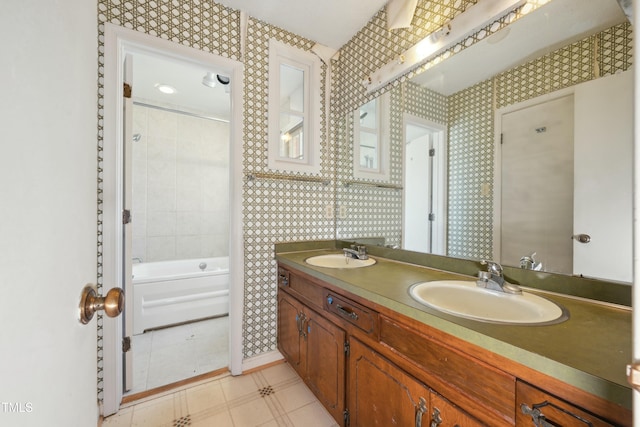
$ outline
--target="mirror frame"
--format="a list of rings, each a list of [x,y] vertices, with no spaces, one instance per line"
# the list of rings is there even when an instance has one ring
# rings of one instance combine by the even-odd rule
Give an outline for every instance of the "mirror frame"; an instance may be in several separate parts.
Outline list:
[[[270,113],[268,121],[268,168],[274,171],[320,173],[321,167],[321,139],[320,135],[321,111],[321,61],[317,56],[310,52],[305,51],[270,38],[269,43],[269,109]],[[280,117],[282,112],[281,105],[281,66],[289,66],[303,71],[303,122],[302,127],[303,139],[303,159],[298,159],[280,156]]]

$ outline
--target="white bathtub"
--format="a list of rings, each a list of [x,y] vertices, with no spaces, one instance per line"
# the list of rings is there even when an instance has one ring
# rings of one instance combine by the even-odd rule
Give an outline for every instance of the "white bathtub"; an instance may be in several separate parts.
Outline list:
[[[210,258],[133,264],[133,324],[134,334],[141,334],[146,330],[204,318],[228,314],[229,298],[229,288],[228,257]]]

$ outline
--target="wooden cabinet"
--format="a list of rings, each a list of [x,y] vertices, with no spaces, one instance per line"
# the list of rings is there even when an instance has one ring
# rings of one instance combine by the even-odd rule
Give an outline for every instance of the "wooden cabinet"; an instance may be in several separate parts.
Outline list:
[[[282,292],[278,292],[278,309],[277,342],[278,348],[281,353],[294,369],[301,375],[304,370],[301,365],[302,361],[301,356],[301,341],[302,337],[301,324],[302,304],[293,298]]]
[[[285,358],[298,373],[320,401],[341,426],[343,425],[345,405],[345,357],[346,336],[345,331],[325,319],[320,315],[288,294],[280,290],[278,294],[278,348]]]
[[[516,426],[521,427],[558,426],[569,427],[607,427],[616,425],[610,423],[587,412],[583,409],[562,400],[526,383],[519,381],[517,385],[517,393]]]
[[[429,390],[426,386],[404,372],[353,337],[350,342],[351,350],[349,360],[349,415],[352,426],[430,426],[429,411]]]
[[[312,391],[336,420],[340,423],[344,420],[345,400],[345,357],[346,335],[344,331],[311,310],[306,309],[306,334],[303,349],[306,371],[302,376]]]
[[[607,401],[508,360],[433,328],[405,317],[387,308],[350,294],[339,288],[299,271],[280,266],[278,270],[278,349],[341,426],[358,426],[362,427],[387,426],[471,427],[482,426],[591,426],[631,425],[631,412]],[[545,388],[561,395],[565,400],[544,391]]]

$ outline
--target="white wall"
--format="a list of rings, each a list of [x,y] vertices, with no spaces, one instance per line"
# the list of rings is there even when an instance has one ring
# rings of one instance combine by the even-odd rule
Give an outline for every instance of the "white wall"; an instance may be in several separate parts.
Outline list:
[[[92,426],[97,422],[96,361],[96,321],[82,326],[78,320],[78,299],[85,284],[96,280],[96,245],[97,21],[95,0],[38,1],[37,0],[3,2],[0,17],[0,79],[2,86],[0,103],[0,290],[0,426],[40,426],[45,425]]]
[[[229,122],[206,119],[134,104],[133,115],[133,134],[140,134],[140,139],[132,146],[133,176],[133,208],[132,212],[133,236],[133,256],[146,262],[228,256],[229,249]]]

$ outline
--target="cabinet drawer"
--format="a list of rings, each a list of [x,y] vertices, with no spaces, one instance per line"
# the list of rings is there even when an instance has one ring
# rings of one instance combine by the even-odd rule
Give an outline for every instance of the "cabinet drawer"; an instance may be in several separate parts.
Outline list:
[[[281,267],[278,267],[278,284],[280,288],[285,290],[294,295],[319,308],[323,307],[323,288],[314,283],[307,280]]]
[[[341,318],[357,327],[368,334],[374,333],[376,329],[377,319],[377,313],[371,311],[367,308],[344,297],[338,296],[326,290],[324,301],[324,306],[325,310],[335,314]]]
[[[509,423],[513,423],[513,406],[515,399],[515,377],[494,368],[476,359],[471,358],[429,337],[381,316],[380,321],[380,341],[389,346],[422,369],[429,376],[422,380],[447,397],[452,398],[439,387],[453,388],[472,401],[479,403],[485,408],[491,409],[493,413]]]
[[[601,427],[614,425],[607,422],[567,402],[562,400],[524,382],[518,381],[517,386],[516,426],[520,427],[529,426],[541,426],[586,427],[586,426]]]

